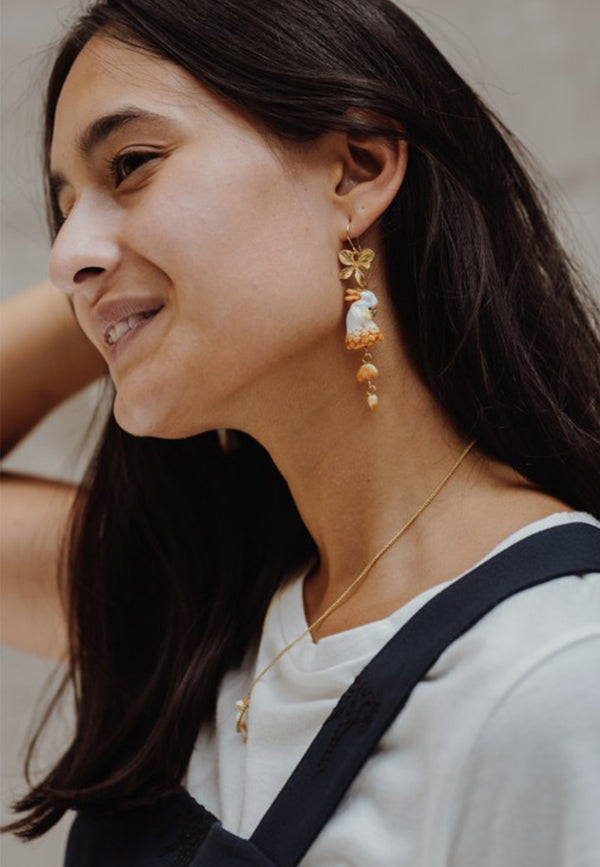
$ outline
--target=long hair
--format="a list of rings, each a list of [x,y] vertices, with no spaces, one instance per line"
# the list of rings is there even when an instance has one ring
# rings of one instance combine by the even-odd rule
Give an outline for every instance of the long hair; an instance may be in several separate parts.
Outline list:
[[[72,63],[89,38],[101,29],[126,43],[176,63],[230,105],[244,109],[282,142],[309,142],[332,130],[406,138],[409,148],[408,170],[397,196],[380,219],[390,297],[414,369],[458,429],[489,456],[513,466],[542,490],[600,518],[600,311],[582,275],[563,248],[551,223],[549,200],[527,151],[450,65],[419,27],[390,0],[103,0],[84,11],[60,45],[47,90],[44,158],[49,224],[54,238],[62,221],[47,180],[56,101]],[[132,436],[120,429],[111,416],[81,486],[64,558],[70,645],[68,670],[63,683],[75,689],[76,722],[73,740],[51,771],[12,807],[26,815],[7,827],[25,839],[40,836],[69,809],[114,810],[156,801],[182,782],[200,726],[213,721],[219,682],[257,641],[268,602],[287,572],[317,551],[300,517],[288,487],[266,450],[249,435],[237,431],[237,448],[225,453],[213,430],[180,441]]]

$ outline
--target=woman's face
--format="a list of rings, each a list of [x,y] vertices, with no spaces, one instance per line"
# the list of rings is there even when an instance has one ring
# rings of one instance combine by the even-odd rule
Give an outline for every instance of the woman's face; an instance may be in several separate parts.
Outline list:
[[[287,160],[267,142],[255,124],[217,99],[181,68],[98,34],[81,50],[70,71],[58,99],[50,159],[61,211],[66,217],[51,251],[49,277],[55,285],[73,296],[74,310],[84,332],[106,358],[117,392],[114,410],[118,424],[135,435],[183,437],[221,426],[242,427],[255,393],[268,394],[267,382],[293,382],[305,359],[328,334],[343,344],[343,294],[337,277],[342,217],[332,206],[333,164],[322,157],[320,142],[296,150]],[[118,337],[126,323],[135,327]],[[140,315],[158,308],[159,312],[147,318]]]

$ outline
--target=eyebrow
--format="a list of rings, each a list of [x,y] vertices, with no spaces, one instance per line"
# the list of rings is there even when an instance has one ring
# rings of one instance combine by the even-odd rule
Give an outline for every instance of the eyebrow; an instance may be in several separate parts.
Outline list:
[[[96,148],[112,135],[132,122],[141,120],[162,121],[169,120],[164,116],[141,108],[127,106],[115,112],[100,116],[91,122],[79,136],[76,143],[76,152],[85,160],[89,160]],[[64,186],[69,184],[63,172],[50,172],[49,178],[50,192],[56,200]]]

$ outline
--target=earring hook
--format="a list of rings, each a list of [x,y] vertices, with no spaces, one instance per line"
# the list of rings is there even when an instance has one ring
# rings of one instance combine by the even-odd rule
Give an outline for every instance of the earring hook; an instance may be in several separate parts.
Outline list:
[[[349,218],[346,228],[346,232],[347,240],[351,247],[354,252],[358,252],[358,251],[349,235],[350,227],[351,223]]]

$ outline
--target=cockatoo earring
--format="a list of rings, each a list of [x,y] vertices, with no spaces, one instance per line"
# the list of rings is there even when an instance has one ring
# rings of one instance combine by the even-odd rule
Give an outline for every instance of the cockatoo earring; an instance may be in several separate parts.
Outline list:
[[[339,277],[342,281],[354,278],[358,286],[345,289],[345,300],[352,302],[346,317],[346,330],[345,347],[350,350],[364,349],[361,366],[355,376],[359,382],[367,381],[367,402],[370,410],[375,410],[378,402],[374,380],[378,374],[378,369],[372,362],[372,355],[368,348],[377,341],[384,339],[381,331],[374,321],[378,300],[374,292],[366,289],[367,279],[364,272],[370,269],[375,255],[373,250],[367,248],[363,250],[355,245],[349,235],[350,223],[347,224],[346,233],[350,249],[344,248],[338,253],[339,260],[344,267],[339,271]]]

